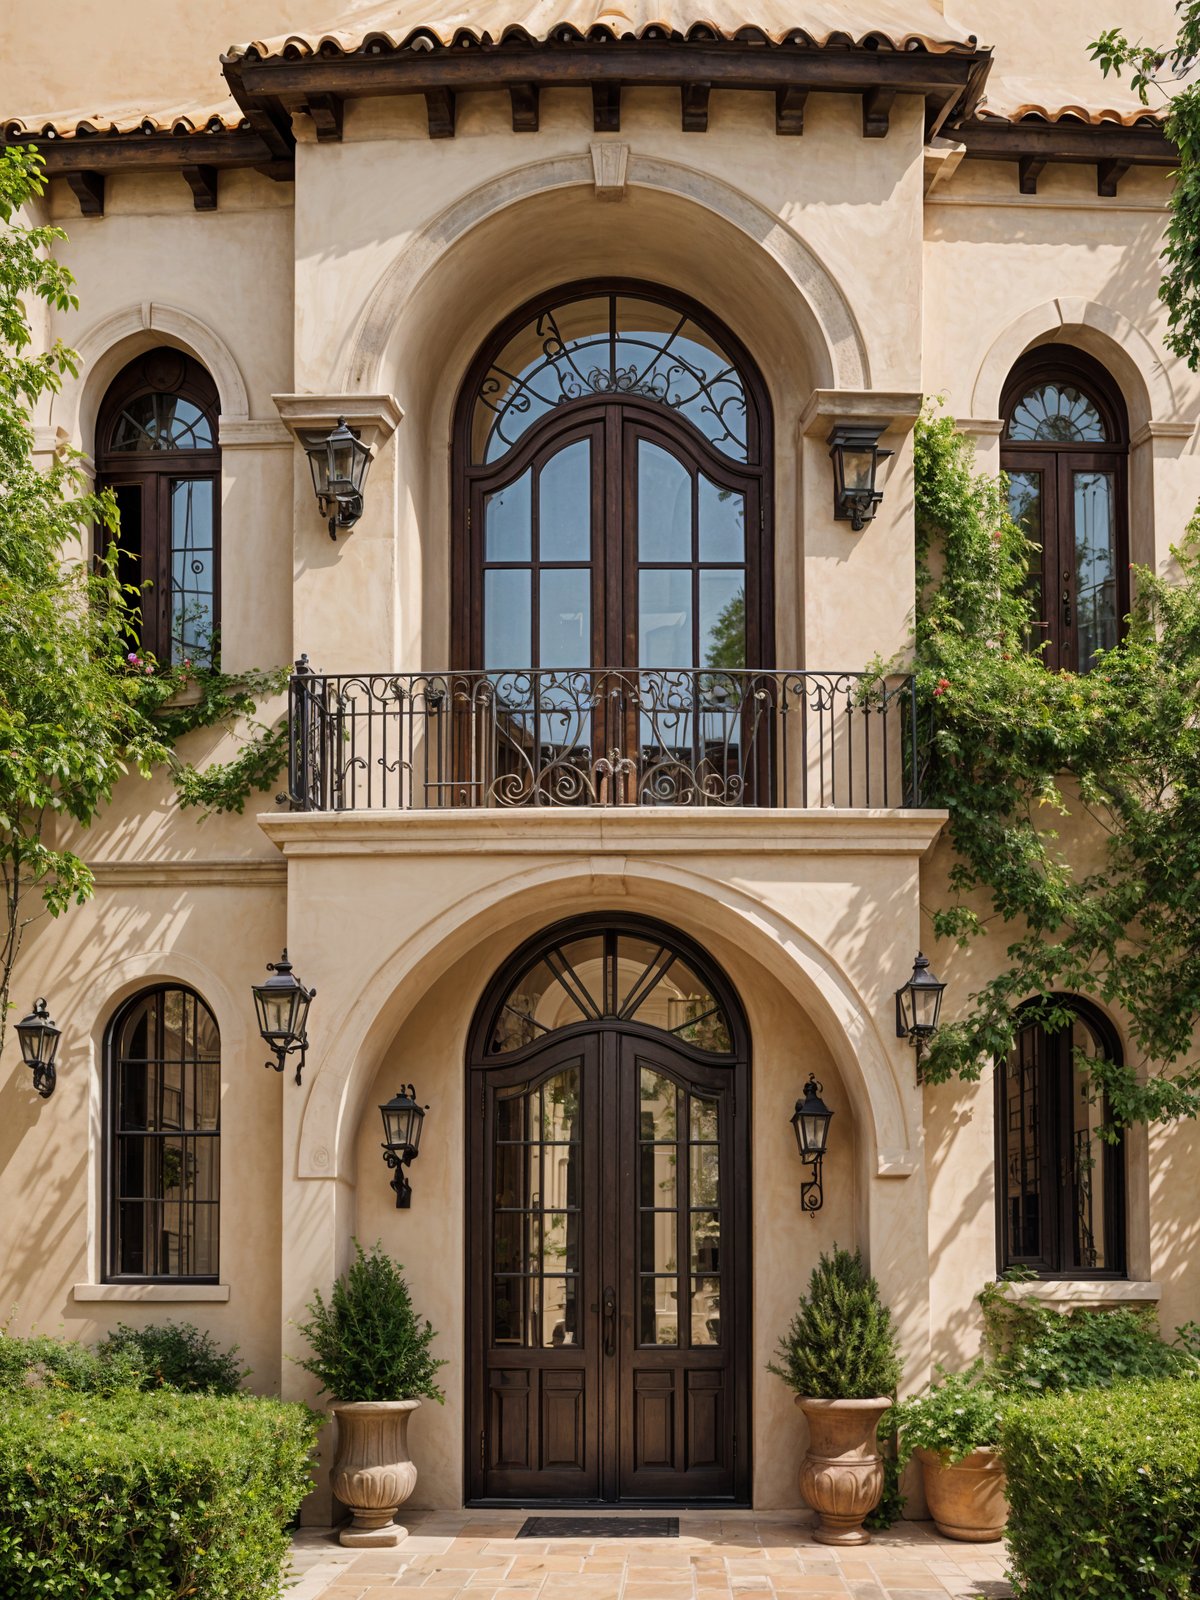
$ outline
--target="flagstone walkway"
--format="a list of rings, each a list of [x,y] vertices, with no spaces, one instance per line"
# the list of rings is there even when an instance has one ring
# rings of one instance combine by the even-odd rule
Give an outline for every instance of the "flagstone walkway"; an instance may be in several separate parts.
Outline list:
[[[1002,1544],[969,1545],[941,1539],[931,1523],[902,1522],[864,1547],[836,1550],[815,1543],[809,1522],[790,1513],[681,1513],[678,1540],[516,1540],[524,1512],[460,1512],[412,1512],[404,1519],[411,1535],[394,1549],[359,1551],[341,1548],[334,1533],[305,1530],[295,1537],[290,1600],[395,1600],[398,1592],[414,1590],[421,1600],[777,1600],[971,1600],[1003,1600],[1012,1593],[1004,1579],[1004,1548]]]

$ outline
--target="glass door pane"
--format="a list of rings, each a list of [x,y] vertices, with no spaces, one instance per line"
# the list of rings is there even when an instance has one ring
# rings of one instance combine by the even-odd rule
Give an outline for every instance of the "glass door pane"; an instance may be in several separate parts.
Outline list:
[[[171,554],[171,594],[170,647],[172,664],[208,664],[212,657],[215,590],[214,483],[212,478],[172,480],[170,487]]]
[[[1115,474],[1107,471],[1077,471],[1072,474],[1074,509],[1074,555],[1079,672],[1090,670],[1097,650],[1113,648],[1118,640],[1120,623],[1117,581]]]

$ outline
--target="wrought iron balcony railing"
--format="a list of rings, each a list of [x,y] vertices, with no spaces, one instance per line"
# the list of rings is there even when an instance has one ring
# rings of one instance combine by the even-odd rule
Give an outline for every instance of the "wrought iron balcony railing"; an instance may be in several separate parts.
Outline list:
[[[305,811],[425,810],[541,806],[671,805],[697,807],[911,807],[920,804],[917,708],[913,678],[844,672],[786,671],[541,669],[524,671],[318,674],[302,658],[291,680],[289,796],[293,808]]]

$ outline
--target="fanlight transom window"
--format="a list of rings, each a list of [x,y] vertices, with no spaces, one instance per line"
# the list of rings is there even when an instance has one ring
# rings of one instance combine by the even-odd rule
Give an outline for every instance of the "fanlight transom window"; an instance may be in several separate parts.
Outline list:
[[[1008,427],[1007,437],[1012,441],[1060,444],[1107,443],[1109,438],[1102,416],[1094,400],[1081,389],[1070,384],[1047,381],[1037,384],[1026,391],[1014,408]]]
[[[192,401],[176,393],[156,391],[138,396],[122,406],[114,422],[108,447],[111,452],[141,453],[171,450],[212,450],[215,444],[210,417]]]
[[[601,929],[566,938],[539,951],[499,999],[487,1037],[488,1054],[502,1054],[522,1049],[561,1029],[585,1023],[632,1023],[655,1028],[692,1048],[726,1056],[733,1050],[729,1018],[710,978],[667,941],[652,934]]]
[[[573,400],[610,396],[637,398],[675,412],[694,425],[708,443],[730,459],[743,462],[754,459],[753,417],[745,382],[731,353],[683,307],[632,294],[608,293],[569,299],[540,311],[510,336],[491,362],[478,386],[471,426],[471,459],[480,465],[498,461],[544,417]]]

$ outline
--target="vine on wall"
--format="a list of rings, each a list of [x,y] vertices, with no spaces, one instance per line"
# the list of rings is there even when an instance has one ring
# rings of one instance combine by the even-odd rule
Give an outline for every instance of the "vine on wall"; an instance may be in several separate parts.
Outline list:
[[[1016,1005],[1034,996],[1020,1018],[1058,1032],[1072,1021],[1062,994],[1086,994],[1125,1015],[1133,1049],[1127,1062],[1088,1061],[1094,1088],[1106,1096],[1111,1130],[1131,1123],[1165,1121],[1200,1113],[1200,1060],[1195,1031],[1200,1011],[1200,513],[1173,552],[1171,577],[1133,567],[1134,602],[1125,638],[1083,674],[1049,672],[1026,646],[1036,619],[1027,584],[1031,547],[1008,515],[1004,480],[976,472],[973,447],[950,418],[927,408],[915,431],[918,580],[915,650],[918,691],[931,725],[923,790],[933,805],[948,807],[955,858],[949,874],[950,900],[931,911],[935,934],[964,946],[983,936],[1007,939],[1003,970],[970,997],[967,1015],[943,1025],[924,1063],[929,1080],[973,1079],[1014,1045]],[[1084,816],[1103,839],[1103,856],[1089,866],[1059,835],[1066,818]]]

